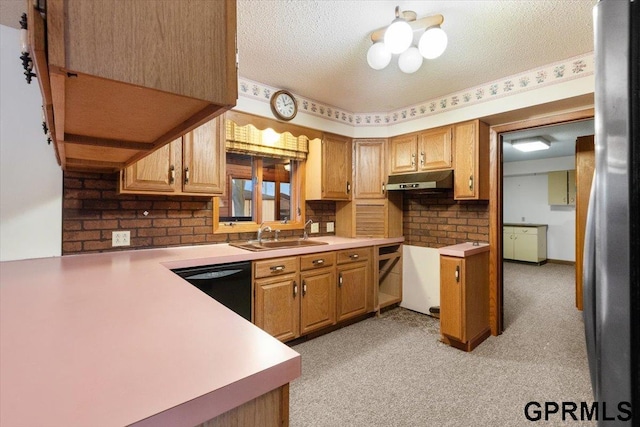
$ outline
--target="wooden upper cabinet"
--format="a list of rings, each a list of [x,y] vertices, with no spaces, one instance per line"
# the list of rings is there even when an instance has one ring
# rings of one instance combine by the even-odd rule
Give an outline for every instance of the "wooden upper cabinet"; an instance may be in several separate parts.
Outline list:
[[[447,127],[434,129],[420,133],[418,137],[418,169],[422,171],[431,170],[450,169],[452,166],[452,128],[448,125]]]
[[[390,140],[390,161],[391,159],[390,173],[394,174],[417,171],[417,135],[406,135],[395,137]]]
[[[322,140],[314,139],[309,141],[309,152],[306,162],[306,200],[350,200],[352,183],[351,146],[351,139],[338,135],[324,134]]]
[[[468,122],[460,123],[453,126],[453,144],[455,148],[454,187],[454,199],[488,200],[489,196],[489,126],[478,120]]]
[[[126,168],[122,173],[121,186],[121,191],[126,190],[132,191],[172,193],[176,192],[176,154],[180,154],[180,148],[183,140],[179,138],[155,151],[143,159]]]
[[[222,118],[218,117],[208,122],[169,144],[164,146],[131,165],[121,171],[120,188],[120,193],[193,195],[210,196],[223,194],[225,184],[225,167],[226,161],[224,148],[225,142],[224,129],[222,125]]]
[[[191,193],[222,194],[224,192],[226,159],[225,154],[225,132],[222,120],[219,117],[197,128],[185,135],[183,145],[183,191]]]
[[[354,153],[355,157],[354,166],[354,197],[357,199],[385,199],[385,183],[387,179],[385,165],[385,139],[359,139],[354,141]]]
[[[43,95],[45,116],[63,170],[117,171],[134,163],[161,146],[167,144],[234,106],[237,98],[236,35],[236,0],[205,1],[117,0],[88,1],[78,0],[47,0],[45,32],[32,3],[28,1],[29,30],[30,48],[36,57],[35,69]]]

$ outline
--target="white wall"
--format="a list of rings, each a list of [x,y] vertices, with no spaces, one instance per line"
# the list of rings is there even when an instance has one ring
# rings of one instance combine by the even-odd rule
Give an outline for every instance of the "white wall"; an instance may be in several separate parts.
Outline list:
[[[548,159],[516,162],[503,163],[503,222],[508,223],[531,223],[548,224],[547,239],[547,257],[551,259],[571,261],[575,261],[575,206],[552,206],[548,204],[548,177],[547,172],[557,170],[566,170],[575,169],[575,160],[573,156]]]
[[[61,256],[62,212],[62,172],[56,161],[53,147],[46,144],[41,125],[42,121],[41,109],[42,101],[37,79],[29,86],[24,78],[19,49],[19,30],[0,25],[0,197],[0,261],[56,256]]]

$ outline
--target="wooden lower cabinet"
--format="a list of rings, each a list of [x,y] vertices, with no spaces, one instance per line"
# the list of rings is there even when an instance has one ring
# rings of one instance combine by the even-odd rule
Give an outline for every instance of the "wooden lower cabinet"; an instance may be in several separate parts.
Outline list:
[[[489,318],[489,250],[462,258],[440,255],[440,328],[443,342],[469,352],[490,335]]]
[[[302,293],[300,314],[301,318],[300,331],[301,336],[322,328],[335,324],[335,267],[329,267],[314,271],[302,272],[300,276],[301,278]]]
[[[373,257],[372,246],[345,250],[257,261],[253,263],[254,278],[253,283],[254,294],[253,313],[254,324],[281,341],[288,341],[334,325],[338,322],[376,311],[377,286],[373,284],[374,276],[371,265]]]
[[[254,281],[255,297],[255,310],[254,323],[261,328],[279,340],[286,341],[299,337],[300,321],[300,305],[298,281],[298,274],[289,274],[279,277],[258,279]]]

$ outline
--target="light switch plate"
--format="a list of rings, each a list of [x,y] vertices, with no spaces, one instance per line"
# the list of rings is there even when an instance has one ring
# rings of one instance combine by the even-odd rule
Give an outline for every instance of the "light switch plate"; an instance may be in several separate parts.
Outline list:
[[[312,223],[310,228],[310,232],[313,233],[319,233],[319,224],[317,223]]]
[[[326,226],[327,232],[334,232],[334,222],[327,222]]]
[[[112,247],[121,246],[130,246],[130,231],[113,231],[112,234]]]

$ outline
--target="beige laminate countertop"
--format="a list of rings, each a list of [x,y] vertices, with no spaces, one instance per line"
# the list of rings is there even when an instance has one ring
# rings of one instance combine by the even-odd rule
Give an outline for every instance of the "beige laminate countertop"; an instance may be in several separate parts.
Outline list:
[[[209,297],[169,270],[176,268],[270,258],[399,242],[404,239],[354,239],[323,236],[328,245],[260,252],[251,252],[224,244],[104,253],[6,262],[0,264],[0,426],[122,426],[134,424],[141,426],[193,426],[291,381],[301,375],[301,362],[299,354]]]

